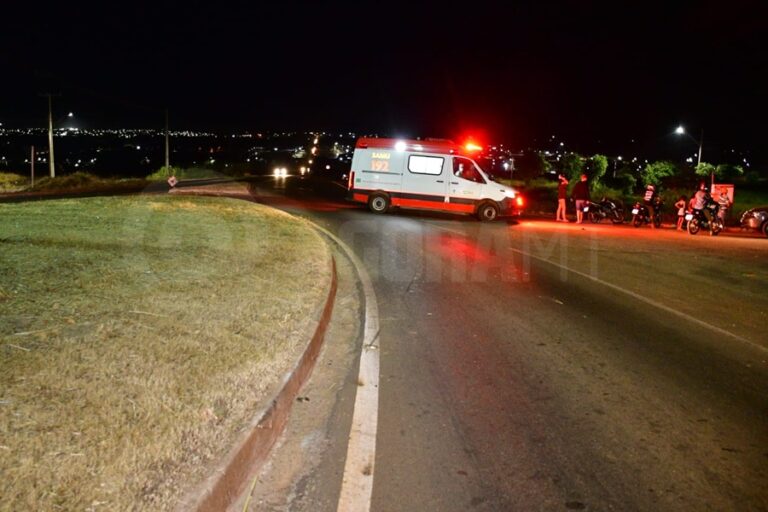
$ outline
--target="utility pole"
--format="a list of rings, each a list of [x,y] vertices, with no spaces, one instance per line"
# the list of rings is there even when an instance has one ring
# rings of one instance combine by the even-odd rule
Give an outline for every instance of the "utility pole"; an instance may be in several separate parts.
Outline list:
[[[702,127],[701,131],[701,135],[699,141],[699,146],[697,164],[697,168],[701,164],[704,135],[704,130]],[[714,167],[711,172],[710,181],[710,189],[711,193],[714,193],[715,176],[714,171]]]
[[[31,161],[30,159],[31,167],[31,186],[34,187],[35,169],[34,170],[35,162],[35,149],[34,145],[32,146],[31,147]]]
[[[170,167],[169,150],[169,127],[168,114],[168,110],[166,107],[165,112],[165,164],[166,172],[169,172]]]
[[[52,105],[52,96],[60,96],[57,94],[46,93],[39,96],[48,97],[48,134],[49,156],[49,172],[51,178],[55,177],[54,146],[53,141],[53,128]]]

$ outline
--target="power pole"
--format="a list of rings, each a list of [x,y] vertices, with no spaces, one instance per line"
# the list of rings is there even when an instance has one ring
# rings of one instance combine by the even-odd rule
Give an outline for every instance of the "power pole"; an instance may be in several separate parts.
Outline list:
[[[169,172],[170,167],[169,150],[169,129],[168,112],[168,108],[165,111],[165,164],[166,172]]]
[[[52,105],[52,96],[60,96],[57,94],[46,93],[39,96],[48,97],[48,115],[48,132],[49,154],[49,172],[51,178],[55,177],[54,146],[53,141],[53,128]]]
[[[31,147],[31,161],[30,159],[31,165],[31,186],[34,187],[35,169],[34,170],[35,162],[35,149],[34,145],[32,146]]]

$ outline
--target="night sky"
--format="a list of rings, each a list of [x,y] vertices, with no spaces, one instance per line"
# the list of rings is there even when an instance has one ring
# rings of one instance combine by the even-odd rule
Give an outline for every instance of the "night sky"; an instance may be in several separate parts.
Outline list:
[[[63,95],[56,99],[57,116],[73,110],[84,125],[99,127],[162,127],[164,107],[169,107],[175,128],[274,130],[345,130],[393,135],[455,137],[469,132],[490,140],[506,140],[522,147],[555,135],[577,149],[612,153],[670,145],[671,131],[681,122],[697,135],[705,128],[705,146],[746,149],[765,162],[765,137],[768,12],[764,2],[726,1],[652,3],[540,2],[458,3],[345,3],[249,2],[241,7],[212,2],[161,7],[148,3],[101,2],[98,6],[61,1],[52,6],[27,2],[25,7],[3,7],[0,35],[2,66],[0,120],[6,126],[44,125],[47,105],[37,94],[49,90]]]

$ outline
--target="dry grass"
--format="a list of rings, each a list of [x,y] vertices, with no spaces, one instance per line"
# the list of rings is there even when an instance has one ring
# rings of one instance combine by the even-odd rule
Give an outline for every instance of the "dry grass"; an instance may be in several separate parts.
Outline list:
[[[27,186],[28,184],[27,178],[13,173],[0,172],[0,193],[11,192],[15,192],[21,190]]]
[[[0,497],[0,510],[166,510],[188,485],[202,477],[208,463],[221,455],[301,351],[328,283],[327,249],[315,233],[299,221],[256,205],[225,199],[170,197],[166,196],[48,201],[0,206]]]

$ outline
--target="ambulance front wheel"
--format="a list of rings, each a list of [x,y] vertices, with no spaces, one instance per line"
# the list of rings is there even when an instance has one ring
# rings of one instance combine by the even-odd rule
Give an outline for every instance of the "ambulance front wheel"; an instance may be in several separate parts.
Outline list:
[[[369,198],[368,202],[368,206],[370,210],[374,213],[381,214],[387,212],[390,206],[390,198],[385,194],[372,194]]]
[[[477,216],[480,221],[492,221],[496,219],[499,214],[499,210],[497,206],[492,203],[482,203],[478,208],[477,212]]]

